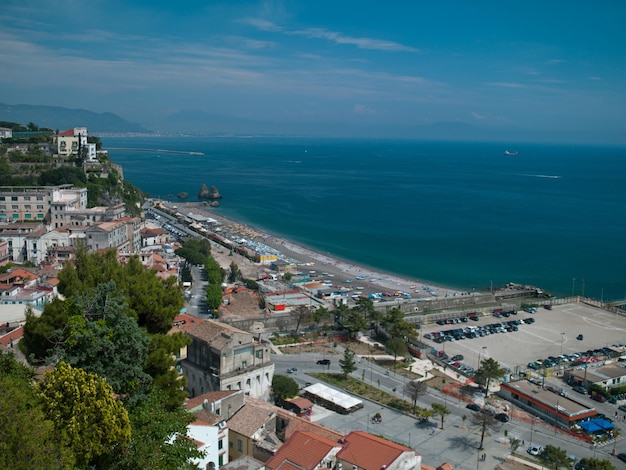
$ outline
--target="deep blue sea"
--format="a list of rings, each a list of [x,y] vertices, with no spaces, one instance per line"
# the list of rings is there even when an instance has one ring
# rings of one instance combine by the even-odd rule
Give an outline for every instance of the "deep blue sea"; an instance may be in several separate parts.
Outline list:
[[[190,137],[112,138],[102,138],[104,148],[125,147],[203,152],[203,156],[117,150],[110,150],[110,158],[123,166],[125,178],[152,196],[162,198],[184,191],[194,200],[202,183],[216,186],[222,195],[219,213],[340,258],[410,278],[463,289],[484,289],[509,282],[534,284],[558,295],[582,294],[604,300],[626,298],[626,147],[615,147],[526,144],[511,145],[507,150],[520,152],[518,156],[505,156],[502,144],[479,143],[291,138],[196,138]]]

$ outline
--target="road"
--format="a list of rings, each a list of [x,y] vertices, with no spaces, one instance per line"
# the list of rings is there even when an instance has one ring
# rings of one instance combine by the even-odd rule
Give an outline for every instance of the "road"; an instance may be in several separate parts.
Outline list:
[[[462,416],[469,416],[473,412],[465,408],[467,404],[430,388],[429,393],[419,399],[418,406],[429,407],[433,403],[443,403],[452,413],[446,417],[443,430],[439,429],[440,421],[432,418],[429,424],[419,424],[415,418],[368,400],[364,400],[364,408],[346,416],[315,406],[312,418],[317,423],[346,434],[354,430],[363,430],[413,448],[423,456],[423,462],[433,466],[438,466],[445,462],[451,463],[455,469],[492,469],[510,453],[510,448],[504,435],[522,440],[527,448],[531,443],[545,446],[549,444],[559,447],[578,458],[589,457],[608,459],[618,468],[624,468],[623,464],[611,455],[613,445],[593,449],[589,444],[555,431],[554,427],[537,420],[534,424],[516,420],[498,426],[497,430],[485,437],[484,451],[478,453],[479,430],[469,425],[469,420],[463,421]],[[342,355],[302,354],[271,355],[278,374],[291,376],[301,387],[319,381],[309,374],[319,372],[341,372],[338,362]],[[390,373],[383,367],[367,362],[357,362],[358,369],[351,375],[410,402],[409,397],[403,397],[404,377]],[[626,452],[626,440],[617,441],[616,452]],[[381,423],[373,424],[370,418],[379,411],[383,418]],[[601,404],[598,409],[612,418],[614,410],[608,404],[605,412]],[[331,359],[330,366],[316,365],[317,359]],[[483,452],[487,454],[487,461],[479,461],[478,456]],[[297,372],[288,375],[287,368],[297,367]],[[625,432],[624,423],[616,423]]]

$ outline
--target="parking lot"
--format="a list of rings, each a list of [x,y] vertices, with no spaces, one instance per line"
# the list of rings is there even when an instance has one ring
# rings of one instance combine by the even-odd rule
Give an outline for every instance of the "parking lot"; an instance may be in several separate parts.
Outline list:
[[[464,365],[477,368],[483,358],[493,358],[515,373],[517,366],[522,370],[527,369],[527,364],[538,359],[605,347],[626,342],[626,318],[580,303],[573,303],[553,307],[552,311],[540,308],[533,314],[518,310],[518,314],[507,318],[497,318],[492,315],[481,317],[476,321],[443,326],[436,324],[423,325],[420,331],[422,339],[436,350],[444,350],[449,357],[459,354],[464,356]],[[424,338],[425,334],[456,328],[463,328],[469,326],[483,326],[512,320],[522,320],[517,331],[508,331],[482,336],[438,343]],[[534,318],[535,322],[529,324],[522,322],[527,318]],[[576,339],[579,335],[584,335],[582,340]]]

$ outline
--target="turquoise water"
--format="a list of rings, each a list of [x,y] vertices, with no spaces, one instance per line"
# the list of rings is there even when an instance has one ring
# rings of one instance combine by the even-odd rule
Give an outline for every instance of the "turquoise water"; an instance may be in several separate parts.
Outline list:
[[[508,282],[535,284],[558,295],[581,294],[584,286],[584,295],[606,300],[626,297],[626,185],[626,148],[520,144],[508,149],[519,151],[519,156],[505,156],[501,144],[471,143],[264,138],[237,139],[201,138],[104,138],[104,146],[178,150],[203,152],[205,156],[110,150],[112,160],[123,165],[125,178],[156,198],[187,191],[193,199],[202,184],[215,185],[223,195],[219,212],[318,250],[377,269],[425,281],[466,289],[483,289]]]

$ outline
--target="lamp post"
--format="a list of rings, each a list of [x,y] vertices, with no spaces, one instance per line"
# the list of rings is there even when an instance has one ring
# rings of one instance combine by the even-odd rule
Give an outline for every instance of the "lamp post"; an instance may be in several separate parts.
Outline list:
[[[565,333],[563,332],[561,332],[561,344],[560,353],[562,356],[563,352],[563,345],[564,337]]]
[[[531,426],[530,440],[529,447],[532,447],[532,441],[534,426],[535,421],[535,417],[532,417]]]

